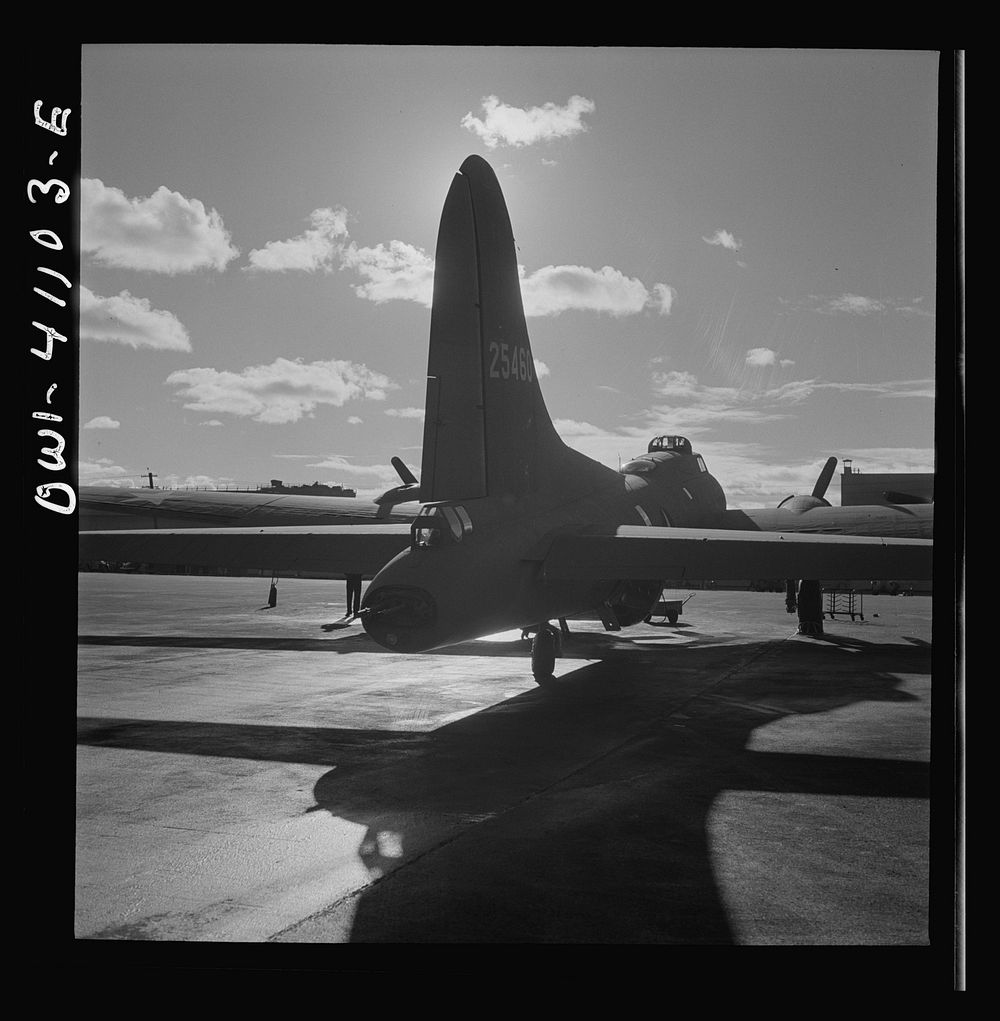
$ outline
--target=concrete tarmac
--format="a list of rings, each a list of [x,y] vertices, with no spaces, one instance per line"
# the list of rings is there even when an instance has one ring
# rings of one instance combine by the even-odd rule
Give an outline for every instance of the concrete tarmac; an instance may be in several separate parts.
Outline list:
[[[864,597],[864,620],[827,620],[825,639],[799,637],[781,593],[696,592],[676,626],[643,625],[609,634],[597,623],[574,624],[551,684],[539,688],[531,678],[529,649],[515,631],[424,656],[394,655],[371,642],[358,625],[325,631],[344,611],[344,582],[282,579],[276,607],[267,610],[268,579],[80,574],[75,936],[79,939],[256,942],[533,943],[924,946],[928,941],[931,600],[923,597]]]

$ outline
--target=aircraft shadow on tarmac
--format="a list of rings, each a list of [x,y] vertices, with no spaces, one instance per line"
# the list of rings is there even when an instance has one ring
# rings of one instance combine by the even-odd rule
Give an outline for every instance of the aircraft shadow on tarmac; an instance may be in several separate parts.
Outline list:
[[[753,730],[791,714],[822,713],[861,702],[912,701],[893,673],[929,674],[930,652],[913,644],[875,645],[854,641],[848,647],[765,642],[726,647],[687,647],[681,667],[651,669],[647,654],[586,665],[552,682],[427,733],[90,718],[78,721],[78,741],[87,745],[330,765],[314,786],[315,807],[366,827],[359,854],[374,880],[359,896],[351,937],[354,942],[594,943],[729,944],[735,942],[713,871],[708,827],[711,805],[724,790],[922,799],[929,797],[929,766],[917,761],[752,751],[746,747]]]

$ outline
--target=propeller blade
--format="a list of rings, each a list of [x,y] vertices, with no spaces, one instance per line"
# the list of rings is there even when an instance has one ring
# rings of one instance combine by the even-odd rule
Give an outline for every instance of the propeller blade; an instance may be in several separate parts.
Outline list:
[[[818,478],[811,495],[816,498],[823,499],[827,489],[835,471],[838,459],[830,456],[827,460]]]
[[[417,479],[401,459],[397,456],[393,456],[390,463],[396,471],[404,485],[416,485]]]
[[[398,456],[392,456],[391,464],[399,476],[403,484],[390,489],[374,500],[375,504],[379,506],[379,517],[386,517],[394,506],[420,500],[420,484],[412,472]]]

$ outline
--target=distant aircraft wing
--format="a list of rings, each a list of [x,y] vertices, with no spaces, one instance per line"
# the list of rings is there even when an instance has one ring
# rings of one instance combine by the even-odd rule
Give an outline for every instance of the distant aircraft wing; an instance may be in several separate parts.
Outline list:
[[[543,559],[544,577],[554,580],[587,579],[679,579],[702,580],[768,577],[803,578],[860,578],[872,580],[923,580],[932,578],[933,540],[913,539],[665,527],[620,526],[613,533],[557,535]]]
[[[311,571],[372,576],[410,543],[410,527],[407,523],[382,525],[296,526],[268,528],[238,528],[123,530],[81,532],[79,538],[79,558],[82,563],[100,561],[235,568],[256,568],[278,572]]]

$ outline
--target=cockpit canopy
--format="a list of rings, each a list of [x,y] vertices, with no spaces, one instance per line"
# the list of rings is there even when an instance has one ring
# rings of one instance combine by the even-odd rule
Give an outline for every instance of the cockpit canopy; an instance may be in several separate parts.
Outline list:
[[[690,442],[686,437],[673,435],[665,435],[652,438],[647,448],[647,453],[663,451],[672,451],[681,454],[692,455],[692,447]]]

